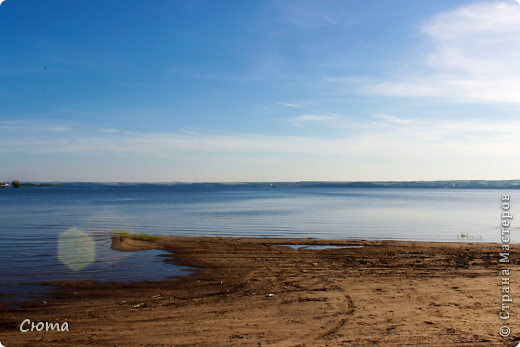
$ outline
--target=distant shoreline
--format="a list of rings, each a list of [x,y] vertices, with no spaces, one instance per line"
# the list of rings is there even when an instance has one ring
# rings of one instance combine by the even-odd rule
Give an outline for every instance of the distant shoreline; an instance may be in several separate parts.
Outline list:
[[[520,189],[520,180],[443,180],[439,181],[309,181],[287,182],[62,182],[38,184],[32,183],[24,183],[20,186],[71,186],[86,185],[129,186],[144,185],[161,186],[191,187],[196,188],[207,188],[211,187],[216,188],[386,188],[384,189],[399,188],[434,189]]]
[[[189,187],[198,188],[307,188],[383,188],[387,189],[398,188],[433,189],[520,189],[520,180],[442,180],[440,181],[308,181],[286,182],[67,182],[45,183],[21,183],[20,186],[44,187],[53,186],[57,187],[66,186],[94,185],[117,186],[135,186],[140,185],[163,186]]]

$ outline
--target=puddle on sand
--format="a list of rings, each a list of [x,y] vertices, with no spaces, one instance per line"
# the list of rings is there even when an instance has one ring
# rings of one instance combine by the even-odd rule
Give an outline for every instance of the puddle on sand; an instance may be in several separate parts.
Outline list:
[[[353,248],[361,248],[365,246],[352,246],[344,245],[346,246],[332,245],[294,245],[284,244],[282,245],[274,245],[277,246],[282,246],[289,247],[295,249],[304,249],[317,250],[332,249]]]

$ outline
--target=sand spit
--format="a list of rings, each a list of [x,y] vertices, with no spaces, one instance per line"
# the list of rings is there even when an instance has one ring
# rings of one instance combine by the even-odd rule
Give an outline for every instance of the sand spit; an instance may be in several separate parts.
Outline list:
[[[517,323],[515,301],[511,305],[512,316],[507,322],[512,331],[510,337],[502,338],[498,332],[503,323],[498,316],[501,305],[501,268],[511,268],[511,289],[520,286],[520,253],[514,244],[510,253],[512,264],[499,264],[500,245],[485,243],[442,243],[375,241],[332,241],[297,239],[211,238],[173,237],[155,241],[151,245],[147,242],[123,240],[118,247],[137,249],[143,246],[173,251],[169,259],[178,264],[197,268],[193,275],[184,277],[179,280],[131,284],[84,281],[51,283],[62,288],[52,301],[24,303],[17,309],[4,309],[0,314],[0,342],[6,346],[323,346],[516,346],[520,340],[520,327]],[[69,331],[20,331],[19,324],[28,318],[35,322],[68,322]],[[284,244],[300,244],[366,246],[358,248],[337,248],[320,250],[277,246]],[[513,290],[511,296],[520,306],[520,293]]]
[[[146,250],[153,249],[157,248],[157,245],[153,243],[126,238],[122,238],[118,236],[111,237],[111,248],[117,250],[122,251],[133,252],[142,250]]]

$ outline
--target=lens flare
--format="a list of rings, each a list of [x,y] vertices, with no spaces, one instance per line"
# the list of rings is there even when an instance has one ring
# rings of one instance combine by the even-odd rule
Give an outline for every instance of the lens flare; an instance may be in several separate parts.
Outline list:
[[[58,259],[72,270],[76,271],[80,270],[94,261],[95,257],[95,245],[93,239],[82,231],[77,228],[71,228],[59,236],[58,245]]]

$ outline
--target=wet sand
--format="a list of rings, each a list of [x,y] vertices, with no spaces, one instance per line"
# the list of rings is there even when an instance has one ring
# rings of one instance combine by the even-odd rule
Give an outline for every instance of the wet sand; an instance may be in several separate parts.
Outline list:
[[[333,241],[294,239],[208,238],[171,237],[151,243],[127,240],[113,244],[114,248],[129,251],[153,247],[171,251],[170,259],[177,264],[197,268],[191,276],[182,277],[178,280],[132,284],[79,281],[46,283],[60,287],[54,300],[21,303],[21,308],[6,310],[5,305],[0,313],[0,342],[6,346],[333,346],[516,346],[520,340],[520,328],[515,313],[520,302],[520,294],[516,289],[520,284],[519,267],[520,253],[514,244],[510,253],[512,264],[498,264],[500,245],[485,243],[442,243],[375,241]],[[501,271],[509,267],[512,292],[511,317],[507,322],[512,331],[510,337],[502,338],[498,332],[503,323],[498,316],[501,305]],[[27,318],[35,322],[68,322],[70,331],[30,331],[22,333],[18,325]],[[323,249],[295,249],[275,244],[307,244],[364,246],[359,248]]]

